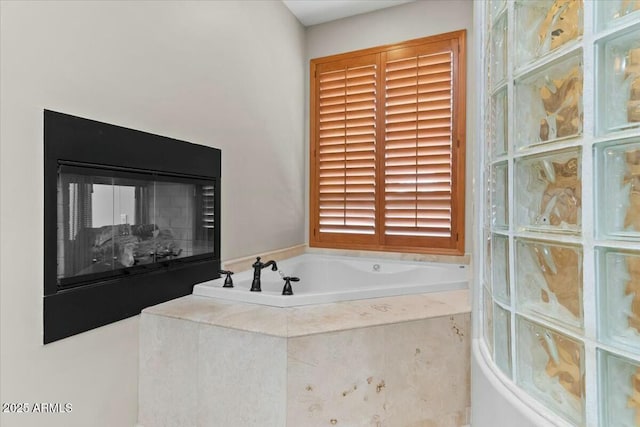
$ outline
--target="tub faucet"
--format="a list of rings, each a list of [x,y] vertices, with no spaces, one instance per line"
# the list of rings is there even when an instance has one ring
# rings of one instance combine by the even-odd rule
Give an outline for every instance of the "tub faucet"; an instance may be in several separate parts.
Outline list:
[[[254,269],[254,275],[250,291],[255,292],[261,292],[261,270],[266,267],[271,266],[272,271],[277,271],[278,269],[276,262],[273,260],[263,263],[260,261],[261,257],[257,257],[256,262],[252,266]]]

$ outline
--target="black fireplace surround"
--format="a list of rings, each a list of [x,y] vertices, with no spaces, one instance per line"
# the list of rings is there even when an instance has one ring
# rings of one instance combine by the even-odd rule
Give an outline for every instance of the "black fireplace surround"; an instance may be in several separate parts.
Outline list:
[[[220,198],[221,152],[216,149],[56,112],[44,110],[44,344],[139,314],[143,308],[191,293],[194,284],[219,277],[220,265]]]

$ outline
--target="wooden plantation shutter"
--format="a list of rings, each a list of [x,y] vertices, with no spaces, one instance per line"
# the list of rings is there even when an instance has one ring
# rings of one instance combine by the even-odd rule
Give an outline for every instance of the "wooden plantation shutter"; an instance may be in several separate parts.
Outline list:
[[[452,254],[464,254],[464,163],[465,115],[464,30],[441,35],[373,49],[312,60],[311,125],[311,139],[310,246]]]
[[[317,66],[316,87],[317,104],[316,115],[317,130],[316,137],[316,158],[318,232],[332,240],[366,242],[375,243],[376,223],[376,115],[378,67],[378,55],[374,55]]]
[[[416,246],[424,244],[434,247],[446,247],[451,245],[452,234],[453,158],[453,136],[452,132],[453,110],[453,50],[449,40],[389,51],[383,54],[383,80],[385,84],[384,191],[385,243],[393,245]]]

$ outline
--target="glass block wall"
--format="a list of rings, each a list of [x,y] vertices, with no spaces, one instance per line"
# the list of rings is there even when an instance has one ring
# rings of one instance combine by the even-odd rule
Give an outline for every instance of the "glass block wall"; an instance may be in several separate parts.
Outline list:
[[[482,232],[481,299],[483,349],[503,378],[539,403],[559,424],[595,426],[640,426],[640,0],[493,0],[484,2],[482,24],[485,29],[483,55],[486,73],[484,96],[484,140]]]

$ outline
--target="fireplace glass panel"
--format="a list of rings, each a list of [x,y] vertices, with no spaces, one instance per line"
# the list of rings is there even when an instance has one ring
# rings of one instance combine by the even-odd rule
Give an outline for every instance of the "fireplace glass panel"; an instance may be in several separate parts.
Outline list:
[[[57,259],[58,284],[63,287],[81,283],[88,278],[133,273],[191,257],[203,257],[214,252],[213,242],[214,182],[188,178],[124,171],[62,165],[58,168]]]

